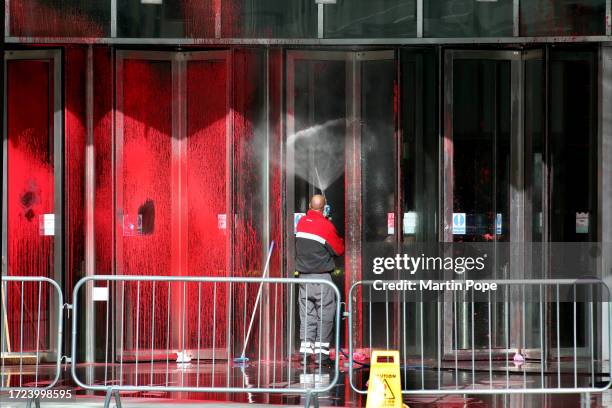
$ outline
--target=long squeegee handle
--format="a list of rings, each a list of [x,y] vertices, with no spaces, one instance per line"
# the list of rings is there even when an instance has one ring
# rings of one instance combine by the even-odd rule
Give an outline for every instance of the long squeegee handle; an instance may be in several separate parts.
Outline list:
[[[249,339],[252,327],[253,322],[256,314],[260,299],[264,282],[261,282],[259,288],[254,308],[250,321],[247,333],[242,350],[241,357],[244,357],[246,349]],[[271,256],[275,245],[275,241],[271,241],[267,256],[263,274],[262,278],[266,278],[268,273]]]

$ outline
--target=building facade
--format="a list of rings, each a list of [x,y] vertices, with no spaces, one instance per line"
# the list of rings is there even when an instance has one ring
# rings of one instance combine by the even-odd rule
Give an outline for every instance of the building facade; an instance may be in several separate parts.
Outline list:
[[[612,12],[611,0],[544,1],[370,0],[97,1],[7,0],[5,27],[2,246],[3,274],[49,276],[61,284],[69,301],[76,280],[95,274],[203,276],[260,276],[269,242],[276,242],[270,276],[293,277],[293,233],[296,216],[306,211],[310,195],[323,192],[332,207],[332,220],[346,240],[347,252],[338,264],[343,273],[335,280],[346,296],[352,283],[372,277],[371,259],[383,250],[401,252],[406,245],[463,242],[492,244],[498,278],[548,277],[558,265],[575,262],[563,244],[599,248],[587,262],[579,262],[578,276],[606,278],[612,274]],[[474,346],[467,335],[475,308],[459,313],[453,327],[461,333],[453,338],[440,332],[435,318],[449,311],[433,309],[424,314],[416,308],[413,330],[440,338],[447,353]],[[96,331],[103,330],[93,311],[80,322],[87,337],[80,347],[85,359],[96,360]],[[356,345],[371,343],[372,321],[364,319],[342,329],[357,332]],[[542,343],[515,338],[499,340],[496,349],[542,349]],[[292,304],[265,313],[281,313],[283,330],[291,331]],[[435,347],[416,335],[409,348]],[[568,347],[563,337],[551,339],[550,350]],[[455,215],[464,214],[465,231],[455,232]],[[527,255],[512,248],[527,243],[534,246]],[[242,306],[234,304],[233,318],[242,322]],[[596,349],[605,358],[605,337]],[[551,329],[558,313],[550,309]]]

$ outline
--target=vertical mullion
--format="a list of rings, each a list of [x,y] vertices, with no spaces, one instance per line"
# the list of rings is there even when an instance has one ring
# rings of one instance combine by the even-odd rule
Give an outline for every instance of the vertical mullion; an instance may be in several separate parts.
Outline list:
[[[548,243],[550,239],[550,183],[551,171],[550,150],[549,146],[550,142],[550,119],[549,115],[550,89],[550,50],[547,45],[544,49],[544,116],[543,154],[542,173],[542,202],[541,206],[542,210],[542,269],[543,274],[542,278],[546,279],[550,276],[549,265],[549,247]],[[546,369],[549,350],[549,346],[552,346],[547,334],[552,333],[552,310],[551,303],[546,300],[551,298],[551,290],[548,286],[544,292],[544,298],[542,301],[546,308],[544,312],[544,317],[546,321],[544,325],[544,334],[543,338],[548,340],[543,345],[543,359],[542,363]]]
[[[290,271],[294,268],[292,257],[284,255],[292,254],[295,245],[294,240],[290,238],[294,232],[293,213],[295,208],[294,159],[294,148],[286,148],[286,161],[281,161],[285,170],[286,208],[286,221],[285,225],[287,246],[286,254],[282,254],[287,260],[287,277],[289,277]],[[288,52],[286,66],[286,132],[287,137],[294,134],[295,130],[295,91],[294,87],[295,81],[295,64],[296,60],[294,55]],[[293,344],[294,322],[295,306],[294,297],[295,285],[289,285],[288,298],[289,296],[287,334],[287,356],[291,356]],[[291,359],[288,357],[288,372],[291,372]],[[286,146],[285,139],[282,144]]]
[[[324,4],[322,3],[318,3],[317,6],[317,38],[324,38]]]
[[[606,21],[605,32],[606,36],[612,36],[612,20],[611,22],[612,16],[612,0],[606,0],[606,12],[605,23]]]
[[[8,275],[8,253],[7,255],[8,223],[7,203],[8,195],[8,177],[7,173],[8,165],[8,144],[7,121],[7,115],[8,111],[7,106],[7,96],[8,92],[7,85],[7,59],[4,51],[2,51],[3,55],[3,127],[2,150],[2,177],[3,181],[2,198],[2,239],[1,243],[2,247],[1,270],[1,275],[3,276]]]
[[[4,3],[5,10],[4,27],[4,32],[5,38],[9,37],[10,35],[10,15],[11,17],[10,6],[11,0],[5,0]]]
[[[93,127],[93,106],[94,102],[93,87],[94,72],[93,65],[93,48],[91,44],[87,48],[86,75],[86,133],[85,156],[85,210],[86,214],[85,221],[85,262],[86,276],[93,276],[95,271],[94,221],[95,177],[95,161]],[[85,317],[87,329],[86,332],[86,362],[94,362],[94,338],[95,340],[94,308],[89,306],[92,295],[92,286],[86,285],[86,301],[88,305],[85,309]],[[104,323],[108,326],[108,320]]]
[[[232,173],[233,165],[232,143],[233,135],[233,112],[232,108],[233,104],[233,71],[232,67],[233,55],[233,50],[226,51],[224,61],[226,65],[226,165],[226,169],[225,173],[226,181],[226,206],[225,210],[226,218],[226,227],[228,231],[226,245],[226,258],[227,276],[230,277],[234,275],[232,251],[234,239],[233,191],[234,185]],[[231,354],[232,350],[231,343],[232,336],[233,294],[233,285],[229,281],[228,290],[227,329],[227,356],[228,362],[231,361]],[[228,366],[226,379],[228,387],[230,383],[230,371]]]
[[[417,38],[422,38],[423,36],[423,0],[417,0],[416,3],[416,17],[417,23],[416,34]]]
[[[519,37],[520,35],[520,0],[513,0],[513,36],[515,37]]]
[[[612,47],[606,47],[601,48],[601,72],[599,76],[601,85],[600,112],[600,124],[601,128],[599,141],[600,153],[599,158],[600,162],[599,169],[605,169],[600,174],[601,180],[599,184],[601,195],[599,208],[601,229],[599,242],[612,242],[612,199],[612,81],[602,80],[612,77]],[[601,351],[604,359],[610,359],[609,349],[603,345],[612,343],[610,336],[609,320],[607,316],[609,309],[602,307],[603,303],[595,307],[601,323],[595,327],[600,327],[602,344]],[[603,263],[603,270],[612,268],[612,249],[608,245],[604,250]],[[593,347],[599,347],[594,342]],[[597,312],[601,309],[601,315]],[[608,1],[609,5],[612,1]]]
[[[114,95],[115,101],[114,105],[115,109],[113,117],[114,125],[114,132],[115,136],[112,140],[112,153],[114,162],[112,184],[114,189],[113,200],[114,215],[113,220],[113,234],[114,238],[113,253],[115,262],[112,268],[115,274],[120,275],[123,273],[123,235],[121,229],[123,214],[123,182],[122,178],[123,168],[123,81],[124,55],[122,51],[117,51],[115,65],[115,90]],[[123,290],[119,291],[115,285],[117,298],[115,305],[115,319],[123,315],[123,309],[122,305],[125,301],[123,294]],[[123,353],[122,347],[123,337],[123,326],[120,331],[117,327],[117,337],[113,341],[115,351],[112,356],[115,357],[115,353],[119,352]]]
[[[64,245],[63,218],[64,192],[63,186],[64,174],[64,167],[63,162],[64,158],[63,121],[64,110],[62,108],[63,83],[62,78],[62,52],[58,50],[53,52],[50,60],[53,80],[52,100],[53,112],[53,127],[54,149],[53,155],[54,159],[54,204],[55,222],[53,257],[54,255],[54,269],[52,277],[62,288],[63,282],[63,251]],[[56,320],[64,318],[63,316],[51,314],[50,325],[50,331],[54,327],[58,327]],[[60,344],[53,344],[57,341],[53,336],[50,341],[51,349],[61,353]],[[57,302],[57,299],[52,302]]]
[[[110,0],[111,13],[110,30],[110,34],[111,38],[116,38],[117,36],[117,0]]]
[[[263,200],[262,229],[262,248],[261,246],[262,259],[266,259],[266,249],[270,244],[270,173],[269,169],[270,157],[270,129],[269,100],[270,66],[269,59],[270,51],[267,47],[264,53],[264,110],[263,117],[265,128],[263,153],[264,159],[261,164],[262,180],[262,196]],[[266,332],[266,339],[271,338],[270,325],[272,314],[276,312],[271,310],[269,302],[265,302],[262,306],[262,310],[263,318],[266,322],[264,329]],[[265,360],[271,360],[271,344],[267,342],[263,352]],[[267,284],[262,295],[269,299],[270,288]]]
[[[440,198],[442,214],[442,221],[440,224],[440,241],[446,243],[452,243],[453,239],[452,231],[453,193],[453,77],[454,55],[452,50],[442,51],[443,52],[444,72],[443,114],[442,121],[443,140],[440,146],[440,160],[442,164],[440,168],[442,189],[440,193]],[[443,307],[443,349],[441,352],[451,353],[453,348],[454,318],[454,296],[446,290],[443,294],[444,299],[442,303]]]
[[[216,0],[214,3],[214,13],[215,22],[214,20],[215,28],[215,38],[220,39],[222,36],[222,1],[220,0]]]
[[[178,201],[180,242],[179,249],[179,261],[181,273],[187,274],[187,259],[188,231],[187,214],[188,202],[186,168],[188,164],[187,161],[187,98],[186,79],[187,71],[187,58],[185,58],[185,53],[178,53],[176,62],[178,66],[178,89],[179,115],[179,123],[177,139],[179,144],[179,164],[179,190]]]
[[[525,242],[525,217],[524,158],[524,127],[523,123],[524,83],[524,60],[520,54],[513,56],[510,61],[511,73],[511,93],[510,166],[511,170],[510,181],[510,205],[509,212],[510,242],[510,279],[524,279],[525,261],[521,243]],[[521,335],[525,316],[525,303],[518,302],[508,302],[511,315],[517,317],[510,320],[511,332],[510,344],[519,345],[524,348]],[[511,286],[511,298],[518,294],[519,287]],[[495,231],[496,241],[497,243],[497,231]],[[499,212],[496,207],[495,214]],[[512,53],[518,54],[517,50]]]
[[[347,178],[345,185],[351,186],[345,194],[345,205],[348,210],[346,225],[353,226],[354,231],[347,243],[349,249],[347,253],[348,257],[349,273],[345,274],[347,279],[354,279],[345,283],[349,288],[353,282],[361,280],[361,221],[360,217],[362,210],[361,192],[362,188],[361,179],[361,75],[361,63],[358,59],[358,53],[347,53],[347,70],[348,74],[347,81],[348,85],[347,90],[348,119],[350,129],[347,142],[349,146],[345,160],[345,173]]]

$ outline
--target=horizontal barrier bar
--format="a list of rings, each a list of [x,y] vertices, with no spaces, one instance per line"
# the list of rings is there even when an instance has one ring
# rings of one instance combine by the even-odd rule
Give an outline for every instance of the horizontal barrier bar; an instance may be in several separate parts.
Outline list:
[[[349,344],[349,381],[353,390],[361,395],[366,393],[365,385],[369,365],[366,353],[355,348],[361,344],[370,352],[374,349],[395,349],[401,352],[402,394],[418,395],[485,394],[555,394],[603,392],[611,387],[610,364],[606,366],[600,356],[604,348],[612,356],[612,305],[607,284],[597,279],[564,279],[556,280],[478,280],[479,283],[497,283],[499,294],[488,292],[486,301],[474,301],[474,291],[442,291],[436,300],[425,301],[422,292],[389,291],[373,294],[374,281],[359,281],[352,285],[348,294]],[[561,287],[573,290],[571,301],[559,301]],[[355,334],[353,324],[358,318],[364,331]],[[578,301],[577,291],[589,292],[584,301]],[[597,290],[604,294],[596,303],[593,293]],[[607,317],[607,325],[600,323]],[[607,326],[607,334],[601,331]]]

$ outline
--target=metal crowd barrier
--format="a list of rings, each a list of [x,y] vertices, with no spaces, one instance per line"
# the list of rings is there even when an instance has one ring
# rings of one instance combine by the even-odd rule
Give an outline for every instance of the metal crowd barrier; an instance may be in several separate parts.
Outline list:
[[[288,341],[286,323],[281,320],[287,302],[295,302],[296,286],[302,284],[313,294],[327,286],[332,289],[336,301],[334,339],[337,356],[340,333],[340,293],[333,283],[323,280],[308,279],[148,276],[97,276],[82,278],[75,286],[74,293],[72,336],[72,376],[77,385],[87,390],[104,391],[106,395],[104,406],[108,408],[113,398],[120,407],[119,392],[146,393],[187,392],[210,393],[266,393],[304,396],[305,407],[318,405],[318,395],[332,390],[338,381],[339,372],[338,359],[328,371],[319,364],[303,364],[295,346],[299,341],[298,334],[290,331]],[[95,364],[79,366],[77,347],[84,342],[76,327],[83,313],[86,317],[94,310],[99,334],[95,340]],[[94,303],[81,305],[84,290],[93,292]]]
[[[611,388],[610,365],[597,356],[597,350],[607,350],[612,357],[612,308],[608,288],[603,281],[593,279],[567,280],[502,280],[478,282],[498,284],[500,301],[490,291],[485,299],[477,299],[464,292],[460,295],[455,291],[446,291],[435,299],[409,299],[405,292],[374,294],[373,286],[376,281],[359,281],[350,288],[347,317],[351,329],[356,319],[360,319],[365,332],[357,334],[349,329],[349,373],[351,388],[359,394],[367,393],[368,349],[395,349],[400,351],[400,363],[403,395],[511,394],[553,394],[602,392]],[[568,301],[562,294],[573,293],[573,301]],[[365,348],[362,352],[354,347],[357,341]],[[576,292],[584,293],[587,288],[589,293],[581,298]],[[372,333],[374,319],[379,326]]]
[[[1,344],[0,392],[9,392],[14,393],[13,397],[28,399],[28,406],[34,401],[38,407],[42,394],[57,384],[60,376],[63,298],[61,289],[55,281],[45,277],[23,276],[1,276]]]

